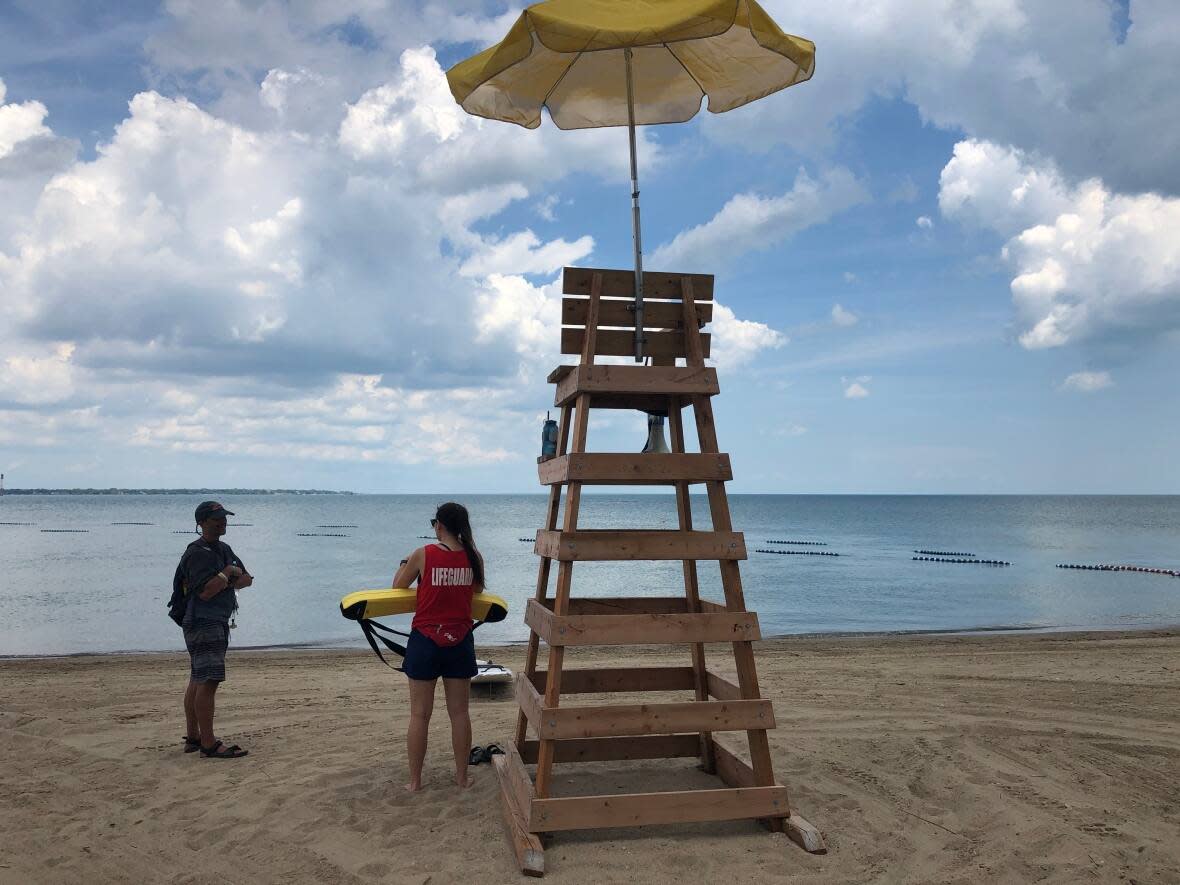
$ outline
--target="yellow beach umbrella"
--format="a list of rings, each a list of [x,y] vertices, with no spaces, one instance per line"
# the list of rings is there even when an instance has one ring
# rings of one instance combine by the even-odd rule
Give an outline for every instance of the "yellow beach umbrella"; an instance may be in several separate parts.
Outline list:
[[[559,129],[629,126],[636,288],[636,360],[643,357],[642,247],[634,125],[685,122],[697,113],[705,96],[711,113],[725,112],[810,78],[814,69],[814,43],[783,32],[755,0],[550,0],[527,7],[501,42],[454,66],[446,75],[454,98],[468,113],[536,129],[544,106]]]

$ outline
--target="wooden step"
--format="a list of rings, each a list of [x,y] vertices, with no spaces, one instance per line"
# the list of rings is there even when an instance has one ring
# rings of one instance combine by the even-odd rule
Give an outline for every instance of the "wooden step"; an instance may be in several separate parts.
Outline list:
[[[551,599],[544,603],[532,598],[526,606],[525,623],[550,646],[609,646],[647,644],[677,644],[756,641],[761,638],[757,615],[753,613],[709,613],[586,615],[558,616],[553,613]]]
[[[571,402],[580,394],[587,393],[591,395],[591,406],[598,408],[629,408],[646,409],[649,403],[655,403],[654,409],[666,409],[669,397],[678,396],[686,403],[689,397],[696,395],[714,396],[720,392],[715,368],[696,366],[649,366],[597,365],[560,366],[549,375],[548,380],[556,384],[555,405],[559,407]]]
[[[516,678],[515,687],[518,704],[539,739],[544,740],[662,734],[763,730],[777,727],[771,702],[763,699],[582,706],[574,705],[555,707],[545,706],[543,697],[528,679]]]
[[[743,560],[747,558],[743,534],[739,532],[721,532],[666,530],[580,530],[571,532],[542,530],[537,533],[534,551],[537,555],[561,561],[672,560]]]
[[[654,793],[624,794],[560,798],[533,799],[528,820],[529,832],[536,833],[565,830],[758,818],[784,817],[789,814],[787,789],[781,786],[733,788]]]
[[[712,481],[728,481],[733,478],[729,454],[685,454],[663,453],[658,454],[604,453],[571,453],[538,463],[538,471],[541,485],[575,482],[592,485],[668,485],[680,482],[697,483]]]

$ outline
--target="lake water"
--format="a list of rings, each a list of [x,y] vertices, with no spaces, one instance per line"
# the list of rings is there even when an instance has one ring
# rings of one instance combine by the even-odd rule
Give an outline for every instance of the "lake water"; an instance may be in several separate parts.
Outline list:
[[[834,496],[734,495],[730,499],[735,529],[744,532],[750,558],[741,565],[748,609],[758,611],[763,635],[838,632],[983,629],[993,627],[1134,628],[1180,624],[1180,579],[1148,574],[1062,570],[1057,563],[1123,563],[1180,569],[1180,497],[994,496]],[[6,496],[0,500],[0,655],[21,655],[181,649],[181,635],[164,611],[175,566],[190,537],[194,496]],[[235,514],[225,538],[256,575],[255,587],[241,593],[234,646],[301,645],[365,646],[358,627],[339,616],[339,597],[356,589],[387,587],[398,561],[420,543],[439,499],[428,496],[330,495],[240,495],[221,498]],[[487,561],[489,589],[509,601],[508,621],[481,627],[476,640],[485,642],[523,641],[523,603],[534,594],[537,561],[530,541],[544,518],[544,495],[467,496],[477,542]],[[574,596],[680,595],[683,589],[679,563],[579,563],[574,570]],[[580,523],[584,528],[675,528],[675,497],[662,495],[584,495]],[[914,562],[914,549],[960,551],[1011,562],[1010,567]],[[700,564],[704,597],[722,601],[717,566]],[[839,557],[763,554],[756,547],[837,552]],[[696,527],[709,526],[707,500],[693,496]],[[809,548],[766,544],[771,540],[814,540],[828,545]],[[346,537],[299,537],[300,533],[340,534]]]

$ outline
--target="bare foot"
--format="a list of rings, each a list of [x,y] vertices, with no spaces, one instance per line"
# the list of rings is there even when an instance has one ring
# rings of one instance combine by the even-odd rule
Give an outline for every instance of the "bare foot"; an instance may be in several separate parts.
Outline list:
[[[411,783],[405,786],[405,791],[413,793],[414,792],[418,792],[422,790],[422,784],[420,783],[417,784]]]
[[[461,780],[460,780],[457,774],[454,782],[462,789],[466,789],[472,786],[474,782],[474,777],[468,774]]]

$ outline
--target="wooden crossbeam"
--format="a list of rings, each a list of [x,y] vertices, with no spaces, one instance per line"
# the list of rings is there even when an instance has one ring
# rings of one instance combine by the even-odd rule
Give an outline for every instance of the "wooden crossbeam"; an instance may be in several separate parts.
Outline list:
[[[579,669],[563,671],[563,694],[660,691],[673,691],[693,688],[694,683],[692,667],[629,667],[623,668]],[[540,692],[545,688],[546,673],[538,671],[530,677],[535,688]]]
[[[540,483],[546,485],[575,481],[599,485],[646,485],[724,481],[733,479],[729,456],[724,454],[642,454],[620,453],[576,453],[553,458],[538,464]]]
[[[646,339],[645,352],[652,357],[684,357],[686,353],[685,334],[680,332],[647,331],[645,335]],[[593,353],[602,356],[627,356],[634,353],[634,332],[615,329],[599,329]],[[566,327],[561,329],[561,354],[583,353],[586,331],[580,328]],[[699,336],[704,356],[709,357],[711,349],[711,335],[706,333]]]
[[[517,700],[542,744],[562,739],[651,734],[673,734],[686,732],[762,730],[775,728],[775,721],[772,706],[767,700],[716,701],[648,704],[550,707],[531,682],[522,676],[515,683]]]
[[[562,561],[666,560],[739,560],[747,558],[743,535],[729,530],[708,532],[664,530],[581,530],[577,531],[548,531],[538,532],[535,548],[536,554]]]
[[[601,394],[670,396],[715,395],[719,392],[719,384],[715,368],[702,367],[602,365],[580,365],[575,367],[559,367],[569,369],[556,379],[555,405],[562,405],[582,393]]]
[[[530,600],[526,608],[525,623],[549,645],[572,646],[605,646],[647,644],[670,644],[747,641],[760,639],[757,615],[753,613],[722,613],[716,614],[688,613],[672,614],[634,613],[615,615],[586,615],[558,616],[538,600]]]
[[[563,294],[585,296],[590,294],[594,275],[601,275],[601,296],[605,298],[634,298],[635,273],[631,270],[565,267],[563,273]],[[649,300],[680,300],[682,296],[682,281],[686,278],[691,280],[697,301],[713,301],[714,276],[706,274],[685,274],[644,270],[643,275],[644,301],[646,305]]]
[[[699,751],[697,736],[692,734],[676,734],[574,739],[555,741],[554,763],[643,760],[647,759],[688,758],[697,756]],[[539,745],[539,741],[526,741],[519,753],[526,763],[534,762]]]
[[[611,795],[542,799],[533,799],[529,819],[529,830],[536,833],[561,830],[711,821],[767,817],[782,814],[786,806],[786,790],[781,786],[636,794]]]
[[[650,301],[645,295],[645,315],[644,320],[646,329],[682,329],[683,317],[682,305],[678,302]],[[632,298],[622,299],[604,299],[600,303],[599,328],[608,327],[634,328],[635,322],[634,302]],[[562,299],[562,310],[561,321],[563,326],[586,326],[589,302],[588,298],[568,297]],[[714,306],[710,303],[697,304],[696,314],[698,325],[704,325],[712,320]]]

